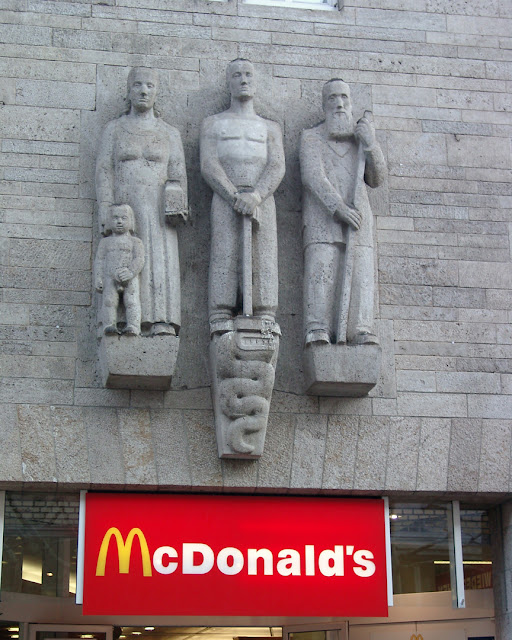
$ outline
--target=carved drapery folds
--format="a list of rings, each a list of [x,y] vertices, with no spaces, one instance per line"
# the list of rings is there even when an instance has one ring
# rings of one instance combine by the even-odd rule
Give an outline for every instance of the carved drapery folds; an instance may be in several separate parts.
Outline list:
[[[134,68],[128,76],[128,112],[119,118],[108,123],[103,132],[96,165],[96,186],[100,232],[105,236],[100,242],[97,259],[98,265],[108,245],[113,253],[113,235],[119,235],[108,222],[111,211],[124,209],[133,213],[133,243],[140,245],[144,259],[140,269],[125,267],[129,274],[113,275],[117,283],[116,313],[105,314],[110,304],[104,288],[100,293],[99,333],[100,337],[100,363],[105,384],[112,387],[164,389],[169,386],[177,357],[181,319],[180,285],[177,224],[187,218],[187,186],[184,156],[179,132],[158,117],[154,107],[158,84],[158,75],[152,69]]]
[[[303,205],[304,277],[304,361],[307,392],[314,395],[357,396],[364,395],[376,384],[380,369],[381,350],[374,332],[374,268],[373,217],[365,186],[378,187],[385,177],[385,161],[367,112],[354,125],[349,85],[339,79],[332,79],[324,85],[322,98],[325,121],[302,133],[300,152],[301,173],[304,192]]]
[[[276,320],[278,293],[276,208],[273,195],[284,175],[285,164],[281,129],[277,123],[259,116],[254,109],[254,69],[249,60],[236,59],[227,66],[227,81],[231,99],[230,108],[203,120],[200,139],[201,174],[213,191],[211,210],[211,244],[209,281],[210,371],[219,456],[256,459],[263,451],[281,332]],[[136,67],[128,76],[128,111],[105,127],[97,158],[96,186],[101,237],[95,263],[95,287],[99,294],[100,359],[105,385],[113,387],[166,389],[170,385],[179,346],[180,314],[180,287],[177,225],[187,219],[187,180],[182,144],[178,131],[158,117],[154,107],[158,81],[155,71]],[[373,219],[365,184],[375,189],[385,177],[385,164],[368,111],[356,123],[353,119],[350,87],[338,78],[325,83],[322,96],[325,121],[301,134],[300,158],[303,192],[304,290],[304,362],[307,393],[319,395],[363,396],[376,384],[380,368],[381,350],[374,329],[374,254]]]

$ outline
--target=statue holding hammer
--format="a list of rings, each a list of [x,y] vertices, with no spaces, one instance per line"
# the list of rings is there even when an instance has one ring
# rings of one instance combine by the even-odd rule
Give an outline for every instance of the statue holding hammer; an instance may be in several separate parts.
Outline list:
[[[303,211],[305,347],[310,348],[317,344],[379,344],[374,331],[374,278],[373,217],[364,183],[373,188],[381,185],[385,176],[385,161],[367,112],[355,125],[353,120],[350,88],[343,80],[335,78],[324,84],[322,95],[325,121],[302,133],[300,153],[301,174],[304,190]]]

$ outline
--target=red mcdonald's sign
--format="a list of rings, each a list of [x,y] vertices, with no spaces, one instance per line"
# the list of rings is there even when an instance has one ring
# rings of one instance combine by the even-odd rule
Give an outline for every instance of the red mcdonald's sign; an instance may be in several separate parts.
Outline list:
[[[89,494],[86,503],[84,594],[83,614],[97,615],[334,616],[387,616],[387,607],[384,505],[382,500],[189,495]]]

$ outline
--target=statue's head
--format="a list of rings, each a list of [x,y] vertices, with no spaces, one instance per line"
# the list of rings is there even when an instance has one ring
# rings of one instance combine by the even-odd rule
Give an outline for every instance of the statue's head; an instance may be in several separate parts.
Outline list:
[[[123,204],[119,205],[113,205],[109,208],[109,212],[107,224],[105,230],[117,234],[122,234],[135,231],[135,219],[133,210],[128,204]]]
[[[352,135],[354,129],[350,88],[341,78],[333,78],[324,84],[322,91],[322,103],[328,129],[330,134],[337,137]]]
[[[130,70],[127,82],[127,92],[128,110],[134,109],[139,112],[144,112],[154,108],[159,81],[157,72],[152,69],[143,67],[135,67]]]
[[[249,60],[242,58],[237,58],[228,64],[226,72],[227,83],[232,99],[245,100],[253,98],[255,89],[254,72],[254,68],[252,64]]]

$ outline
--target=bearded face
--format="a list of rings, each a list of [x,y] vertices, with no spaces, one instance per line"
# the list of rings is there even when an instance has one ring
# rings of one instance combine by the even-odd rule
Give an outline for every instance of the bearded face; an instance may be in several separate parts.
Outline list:
[[[340,80],[327,82],[324,86],[323,95],[323,104],[326,126],[330,137],[337,138],[345,138],[353,135],[354,127],[352,112],[352,106],[350,98],[350,90],[347,84]]]
[[[326,123],[329,136],[335,138],[345,138],[353,135],[354,129],[352,113],[351,111],[349,112],[342,112],[326,113]]]

